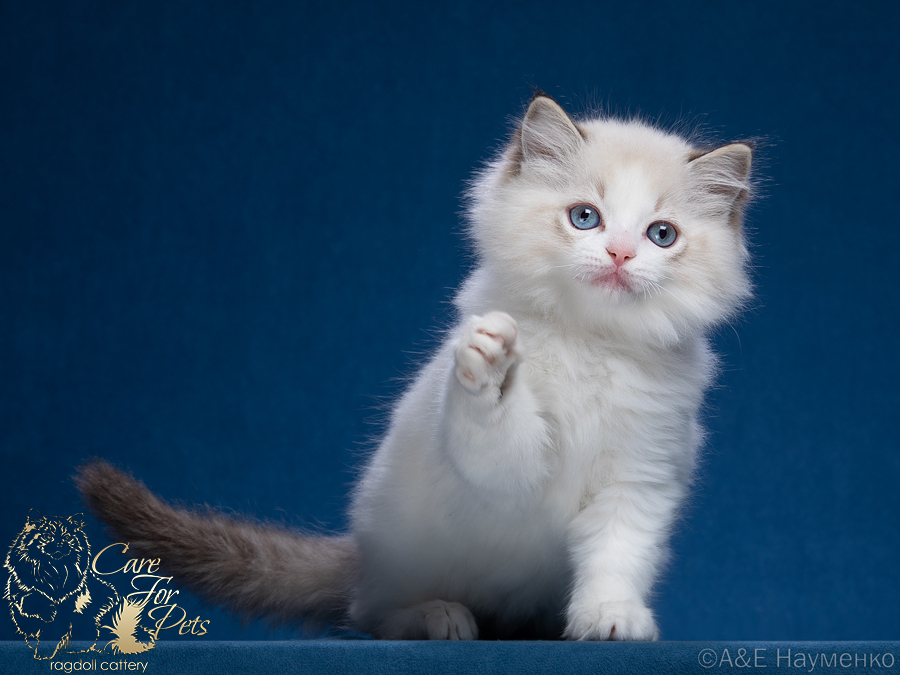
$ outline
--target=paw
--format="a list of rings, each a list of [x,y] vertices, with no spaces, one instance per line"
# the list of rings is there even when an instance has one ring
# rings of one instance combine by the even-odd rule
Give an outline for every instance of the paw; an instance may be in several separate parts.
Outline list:
[[[651,611],[639,602],[613,601],[603,602],[591,609],[570,610],[565,636],[569,640],[612,640],[635,641],[653,641],[659,639],[659,632]]]
[[[424,626],[428,640],[472,640],[477,639],[478,634],[476,622],[470,611],[464,606],[458,603],[437,600],[418,606],[424,615]]]
[[[387,639],[468,640],[478,639],[477,625],[473,616],[467,608],[459,603],[434,600],[397,611],[383,626],[381,636]]]
[[[510,367],[516,361],[517,355],[513,349],[517,335],[517,324],[508,314],[501,312],[492,312],[482,316],[471,316],[467,322],[456,348],[455,357],[456,361],[455,372],[457,379],[466,390],[475,395],[489,387],[499,388],[504,382]]]

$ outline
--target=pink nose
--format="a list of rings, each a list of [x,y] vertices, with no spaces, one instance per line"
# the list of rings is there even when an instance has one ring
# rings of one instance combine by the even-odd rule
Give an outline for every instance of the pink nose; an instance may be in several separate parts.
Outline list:
[[[623,266],[627,260],[635,257],[635,251],[633,247],[623,242],[614,242],[605,248],[612,258],[617,268]]]

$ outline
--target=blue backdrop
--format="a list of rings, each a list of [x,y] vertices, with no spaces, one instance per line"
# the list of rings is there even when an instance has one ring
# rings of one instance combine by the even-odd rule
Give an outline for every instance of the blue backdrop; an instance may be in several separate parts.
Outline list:
[[[896,205],[899,5],[881,2],[751,3],[691,2],[347,2],[3,2],[0,7],[0,439],[3,471],[0,541],[13,541],[31,507],[63,517],[82,509],[70,480],[74,466],[96,454],[132,470],[162,495],[295,524],[344,527],[348,486],[378,430],[381,412],[450,315],[447,302],[471,262],[461,237],[460,194],[471,171],[497,149],[536,85],[576,112],[599,106],[673,120],[701,121],[725,139],[764,136],[763,195],[749,214],[759,300],[739,323],[716,336],[725,369],[710,399],[710,447],[655,604],[666,639],[896,639],[900,635],[898,395],[900,360],[896,282],[900,253]],[[203,608],[213,639],[289,636]],[[0,639],[15,639],[11,622],[0,617]],[[94,521],[88,528],[96,549],[104,539]]]

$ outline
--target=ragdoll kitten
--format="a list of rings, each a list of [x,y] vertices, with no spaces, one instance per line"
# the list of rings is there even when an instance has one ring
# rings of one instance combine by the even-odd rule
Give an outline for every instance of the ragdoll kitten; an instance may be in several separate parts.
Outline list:
[[[455,297],[460,321],[396,405],[389,428],[353,493],[351,534],[337,537],[311,536],[231,519],[211,511],[176,510],[155,497],[140,483],[100,461],[81,468],[79,486],[94,512],[135,549],[163,558],[171,574],[204,597],[239,612],[290,620],[312,616],[345,617],[355,629],[388,639],[466,639],[520,636],[582,640],[655,640],[659,633],[647,600],[665,554],[667,538],[691,477],[701,433],[696,417],[715,366],[704,334],[733,314],[750,293],[742,220],[750,188],[751,148],[739,142],[709,150],[639,121],[608,118],[573,120],[554,100],[539,92],[504,152],[478,176],[470,193],[469,219],[479,264]]]

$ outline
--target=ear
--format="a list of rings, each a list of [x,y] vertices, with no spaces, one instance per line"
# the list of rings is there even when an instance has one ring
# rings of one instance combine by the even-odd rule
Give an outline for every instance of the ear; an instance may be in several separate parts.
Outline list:
[[[518,137],[522,157],[526,162],[530,160],[548,160],[561,161],[578,149],[585,139],[575,123],[557,102],[542,92],[537,92],[532,99],[519,130]]]
[[[36,524],[44,518],[40,511],[35,508],[31,508],[27,516],[27,524]]]
[[[727,214],[731,220],[739,219],[744,205],[749,197],[750,191],[749,178],[752,162],[752,148],[744,143],[731,143],[707,152],[696,154],[689,159],[688,167],[695,185],[707,205],[720,214]]]
[[[84,516],[82,513],[74,514],[68,518],[68,521],[75,526],[80,529],[84,527]]]

